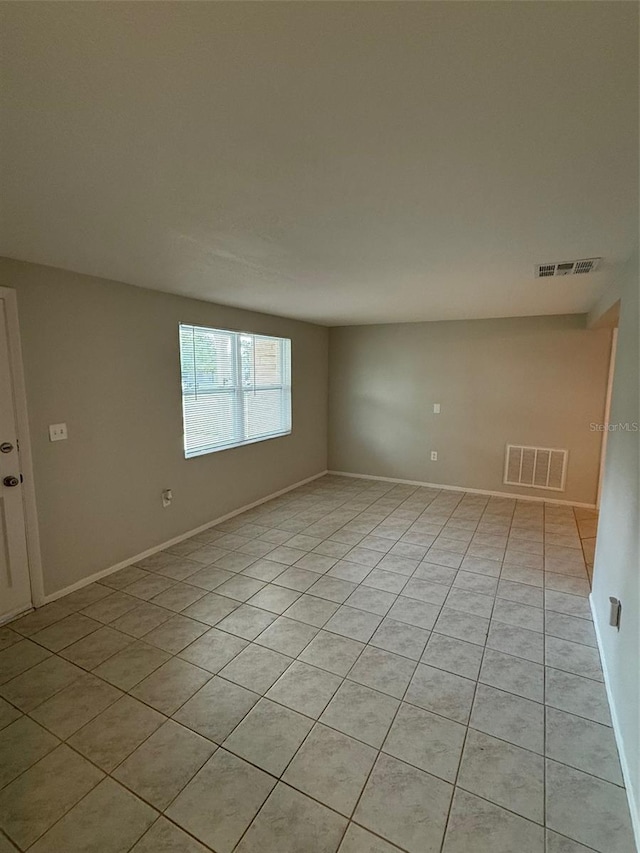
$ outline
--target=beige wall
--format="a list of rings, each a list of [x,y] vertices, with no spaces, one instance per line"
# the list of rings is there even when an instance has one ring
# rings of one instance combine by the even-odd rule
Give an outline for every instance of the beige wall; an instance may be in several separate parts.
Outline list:
[[[614,716],[638,845],[640,850],[640,582],[639,525],[640,437],[638,431],[618,430],[608,433],[603,486],[596,546],[592,599]],[[610,424],[640,424],[639,370],[640,362],[639,299],[640,276],[637,252],[619,283],[621,310],[610,417]],[[609,596],[616,596],[622,603],[620,631],[609,626]]]
[[[603,420],[610,346],[610,330],[586,330],[583,315],[532,318],[344,327],[330,329],[330,391],[329,468],[335,470],[488,490],[505,491],[589,503],[596,500],[601,434],[590,430],[590,423]],[[505,443],[570,449],[566,492],[560,493],[502,485]],[[441,403],[441,415],[433,414],[433,402]],[[438,451],[439,461],[430,462],[430,450]]]
[[[158,544],[326,468],[327,378],[327,329],[318,326],[193,300],[45,267],[0,259],[0,284],[17,288],[46,594],[50,594]],[[178,331],[179,321],[285,336],[292,338],[293,430],[290,436],[186,460],[183,456]],[[66,442],[49,443],[48,424],[66,421],[70,438]],[[161,489],[173,488],[173,505],[165,510],[161,504]]]

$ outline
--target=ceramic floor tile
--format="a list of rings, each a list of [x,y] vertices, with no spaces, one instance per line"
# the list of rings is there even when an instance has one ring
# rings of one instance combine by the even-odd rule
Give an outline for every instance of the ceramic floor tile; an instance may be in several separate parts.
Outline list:
[[[566,837],[547,829],[546,832],[546,853],[592,853],[592,849],[584,846]]]
[[[496,650],[540,664],[544,664],[544,636],[540,633],[498,622],[491,622],[486,644],[488,648]]]
[[[403,596],[412,598],[439,606],[443,605],[451,588],[447,585],[434,583],[428,580],[414,577],[407,582],[402,591]]]
[[[455,792],[442,853],[517,853],[545,853],[544,831],[541,826],[503,809],[487,801],[458,788]]]
[[[384,752],[430,773],[453,784],[455,780],[462,751],[466,730],[464,726],[406,703],[402,703],[383,746]]]
[[[148,633],[144,637],[144,642],[174,655],[181,651],[208,630],[207,625],[178,613]]]
[[[545,644],[545,662],[548,667],[552,667],[584,677],[600,681],[604,681],[598,650],[594,648],[552,636],[547,636]]]
[[[94,669],[94,674],[123,690],[129,690],[172,657],[168,653],[141,641],[136,641]]]
[[[133,583],[149,576],[149,572],[135,565],[130,565],[101,579],[100,584],[113,589],[123,589]]]
[[[0,733],[0,788],[3,787],[58,746],[59,740],[28,717],[22,716],[4,728]]]
[[[209,849],[205,847],[192,837],[188,835],[174,824],[162,817],[158,819],[132,849],[131,853],[209,853]]]
[[[430,631],[385,617],[369,641],[370,645],[407,657],[413,660],[418,660],[425,648],[426,643],[430,636]]]
[[[314,584],[318,581],[319,577],[318,573],[313,572],[294,566],[288,568],[280,573],[273,581],[274,585],[300,592],[305,592]],[[281,570],[286,568],[280,564]]]
[[[100,838],[100,853],[118,853],[127,849],[140,838],[158,816],[156,811],[108,777],[96,787],[38,841],[31,849],[36,853],[57,853],[63,849],[66,853],[83,853],[94,845],[96,836]]]
[[[325,631],[320,631],[300,655],[300,660],[338,675],[345,676],[365,647],[363,643]]]
[[[102,623],[109,623],[122,616],[139,605],[139,599],[129,595],[124,592],[112,592],[111,594],[93,603],[82,609],[81,614]]]
[[[467,723],[470,714],[475,688],[475,683],[469,679],[419,663],[405,695],[405,700],[420,707],[461,723]]]
[[[281,614],[299,598],[301,593],[284,587],[280,587],[272,584],[268,584],[262,590],[258,592],[250,599],[249,603],[254,606],[275,614]]]
[[[623,787],[623,782],[613,728],[549,707],[546,710],[546,753],[548,757]]]
[[[593,545],[596,514],[582,509],[329,475],[167,548],[0,628],[0,781],[0,796],[25,797],[19,786],[31,778],[38,814],[17,817],[37,853],[88,853],[99,827],[105,853],[271,853],[539,853],[545,850],[542,791],[546,759],[548,783],[546,853],[628,853],[629,820],[588,599],[590,587],[583,556]],[[68,739],[73,763],[88,757],[95,779],[83,795],[54,791],[37,774],[62,753],[57,734]],[[17,847],[0,831],[0,853],[16,853]],[[102,781],[96,765],[120,780]],[[453,780],[459,782],[447,822]]]
[[[228,663],[248,645],[247,641],[233,635],[212,628],[180,652],[178,657],[212,673],[216,673]]]
[[[115,629],[131,637],[139,638],[154,628],[171,618],[172,613],[159,606],[146,602],[140,602],[137,607],[110,624],[110,629]],[[71,651],[74,647],[73,645],[65,649],[65,654]]]
[[[597,645],[593,623],[587,620],[550,611],[547,611],[545,619],[545,632],[550,635],[558,638],[590,646],[595,648]]]
[[[89,674],[85,675],[51,697],[31,711],[32,718],[61,739],[66,739],[122,696],[122,691]]]
[[[292,662],[290,657],[252,643],[220,671],[220,675],[224,678],[261,694],[265,693],[277,680]]]
[[[412,577],[416,579],[423,579],[436,584],[451,586],[458,573],[457,570],[430,563],[426,561],[422,561],[414,573]]]
[[[549,828],[569,837],[601,853],[628,853],[633,850],[634,844],[625,791],[620,787],[554,761],[547,760],[547,824]]]
[[[22,639],[21,635],[12,630],[7,626],[0,626],[0,651],[1,651],[18,642]]]
[[[346,827],[346,819],[285,784],[279,783],[252,824],[236,849],[235,853],[264,853],[268,850],[276,850],[280,853],[336,853]]]
[[[345,681],[339,688],[321,716],[320,721],[344,733],[352,736],[372,746],[380,748],[389,729],[399,706],[399,701],[390,696],[353,682]]]
[[[270,613],[262,609],[243,604],[216,624],[219,629],[235,635],[247,640],[253,640],[277,618],[276,614]]]
[[[491,616],[494,604],[494,597],[455,587],[452,587],[446,598],[446,607],[476,616],[487,618]]]
[[[194,731],[208,738],[220,745],[251,709],[259,699],[259,695],[245,688],[215,676],[190,699],[173,715],[176,720]]]
[[[324,626],[329,619],[337,610],[339,605],[335,603],[309,595],[304,595],[288,608],[284,615],[292,619],[320,628]]]
[[[451,785],[421,770],[382,753],[378,759],[354,814],[355,821],[410,853],[438,853],[443,837],[453,789]]]
[[[347,816],[351,815],[376,758],[376,750],[337,731],[317,723],[289,765],[283,777],[283,781],[339,812]]]
[[[535,752],[542,754],[544,750],[544,706],[538,703],[480,683],[477,688],[469,726],[478,730]]]
[[[211,673],[178,658],[173,658],[165,663],[154,672],[130,690],[131,695],[162,713],[168,715],[172,714],[211,678]]]
[[[484,646],[489,626],[489,619],[461,612],[444,606],[439,615],[434,627],[434,632]]]
[[[336,578],[358,584],[362,583],[369,575],[372,571],[369,567],[358,563],[349,562],[345,560],[339,560],[327,573],[327,577]]]
[[[11,625],[12,630],[25,637],[29,637],[46,627],[59,621],[70,614],[73,608],[66,604],[66,599],[72,596],[67,596],[64,603],[60,601],[55,601],[45,605],[12,622]],[[105,588],[105,595],[113,592]]]
[[[204,596],[205,592],[203,589],[184,583],[179,583],[156,596],[152,599],[152,603],[175,612],[181,612]]]
[[[28,712],[85,674],[83,670],[57,656],[53,656],[43,661],[0,687],[0,694],[6,699],[24,712]]]
[[[509,743],[470,729],[466,740],[457,784],[462,788],[537,823],[542,823],[544,814],[544,759],[540,756]]]
[[[0,730],[3,729],[15,720],[22,716],[22,712],[6,701],[0,698]]]
[[[506,601],[502,599],[496,599],[496,603],[492,615],[493,620],[514,626],[524,628],[532,631],[543,632],[543,610],[536,607],[531,607],[514,602]]]
[[[91,670],[107,659],[125,648],[133,642],[132,638],[126,634],[110,627],[104,626],[86,637],[69,646],[60,653],[62,657],[87,670]]]
[[[0,827],[18,847],[24,850],[32,844],[76,803],[103,779],[103,773],[63,743],[47,755],[11,783],[0,792]]]
[[[182,612],[182,616],[186,617],[209,626],[216,625],[226,617],[240,607],[240,602],[234,599],[219,595],[215,592],[210,592],[189,606]]]
[[[477,680],[483,655],[483,650],[481,646],[441,634],[433,633],[430,638],[421,659],[422,663],[471,679]]]
[[[261,558],[243,570],[241,574],[266,582],[272,582],[280,575],[286,571],[286,567],[280,563],[276,563],[271,561],[266,558]],[[189,582],[194,584],[194,577],[192,577]]]
[[[216,588],[216,593],[240,601],[245,602],[260,591],[265,586],[264,582],[257,580],[246,575],[239,574],[233,577]]]
[[[356,588],[356,584],[351,582],[328,576],[320,576],[308,590],[309,594],[340,604],[345,602],[348,597]]]
[[[387,614],[389,618],[428,630],[433,628],[440,611],[439,607],[435,605],[400,595]]]
[[[202,766],[211,756],[216,747],[207,739],[169,719],[129,756],[113,773],[114,777],[144,800],[160,810],[165,809]]]
[[[346,605],[379,615],[384,616],[396,600],[397,596],[392,593],[379,590],[369,587],[359,586],[349,597],[345,603]]]
[[[480,673],[479,680],[484,683],[538,702],[544,702],[544,666],[492,649],[486,649]]]
[[[188,577],[188,584],[203,590],[213,591],[223,583],[228,580],[234,577],[234,573],[229,572],[214,565],[208,565]]]
[[[324,626],[326,630],[364,643],[368,642],[382,620],[381,616],[344,605],[342,605],[327,622]]]
[[[351,680],[392,696],[398,699],[402,698],[414,672],[416,665],[414,661],[387,651],[369,646],[362,653],[349,672],[348,677]]]
[[[342,681],[340,677],[317,667],[296,660],[270,689],[267,694],[268,698],[299,712],[313,718],[318,718],[329,702]]]
[[[267,699],[262,699],[249,713],[225,741],[223,747],[275,776],[281,775],[313,726],[313,721],[301,714],[277,704]]]
[[[221,853],[230,853],[260,808],[275,784],[275,780],[262,771],[224,750],[219,749],[181,793],[167,810],[167,816],[209,846]]]
[[[318,629],[314,627],[286,617],[280,616],[256,638],[255,643],[292,657],[298,656],[318,633]]]
[[[344,837],[339,849],[339,853],[399,853],[399,848],[387,842],[383,839],[350,822]]]

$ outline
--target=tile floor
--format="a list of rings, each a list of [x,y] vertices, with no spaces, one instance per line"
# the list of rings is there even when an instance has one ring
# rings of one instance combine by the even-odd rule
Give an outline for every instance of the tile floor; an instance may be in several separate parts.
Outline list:
[[[591,517],[568,507],[327,476],[83,588],[0,629],[0,851],[134,853],[384,853],[588,853],[630,853],[635,850],[587,597],[589,588],[578,525]]]

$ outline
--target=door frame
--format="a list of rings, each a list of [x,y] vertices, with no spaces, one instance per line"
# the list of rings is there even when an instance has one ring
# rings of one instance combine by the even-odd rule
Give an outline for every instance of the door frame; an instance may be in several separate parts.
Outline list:
[[[10,372],[12,380],[16,418],[16,430],[19,443],[19,455],[21,471],[24,479],[21,490],[22,494],[32,606],[37,607],[44,604],[44,588],[33,467],[33,460],[31,447],[19,323],[17,293],[15,289],[0,285],[0,299],[4,300],[6,311],[8,346],[10,359]],[[9,614],[9,618],[18,614]]]
[[[608,437],[608,427],[610,415],[617,349],[618,328],[616,325],[612,330],[607,383],[604,412],[604,429],[602,435],[596,502],[596,507],[599,511],[601,500],[604,478],[606,459],[606,453]]]

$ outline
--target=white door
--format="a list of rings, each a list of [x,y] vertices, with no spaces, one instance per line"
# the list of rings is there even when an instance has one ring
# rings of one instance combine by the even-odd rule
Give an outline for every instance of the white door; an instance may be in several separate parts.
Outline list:
[[[12,377],[12,369],[8,339],[7,313],[5,300],[0,298],[0,622],[31,607],[32,602],[28,562],[20,461],[17,436],[15,399]]]

